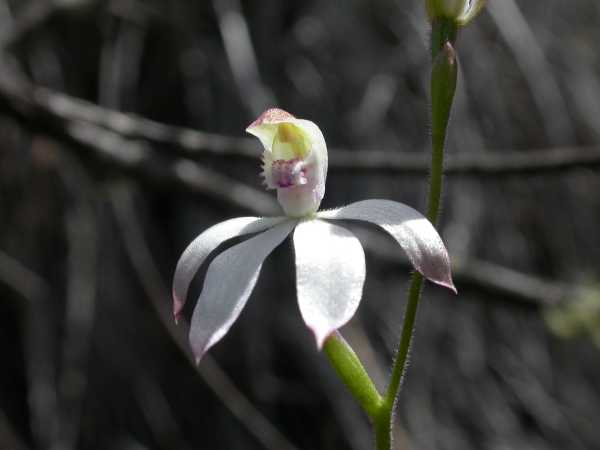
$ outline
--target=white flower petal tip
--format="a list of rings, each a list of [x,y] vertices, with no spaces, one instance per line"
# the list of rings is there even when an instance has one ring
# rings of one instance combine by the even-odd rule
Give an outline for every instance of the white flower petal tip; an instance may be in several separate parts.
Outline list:
[[[358,239],[349,231],[336,225],[319,220],[308,220],[299,223],[296,228],[293,239],[295,249],[297,294],[300,311],[304,321],[315,337],[318,349],[322,349],[324,343],[331,334],[344,325],[353,317],[360,303],[366,273],[364,252]]]
[[[202,291],[193,313],[189,338],[194,356],[198,362],[211,347],[223,338],[242,311],[257,281],[263,261],[290,233],[295,225],[295,221],[288,220],[228,249],[215,258],[208,268]]]
[[[174,276],[172,292],[173,304],[173,315],[176,323],[180,320],[182,310],[185,304],[190,283],[198,270],[209,254],[225,241],[235,237],[262,231],[282,222],[286,218],[271,218],[241,217],[228,220],[215,225],[207,229],[191,242],[182,254],[177,264]]]
[[[456,289],[452,280],[449,255],[440,236],[429,220],[416,210],[404,204],[388,200],[373,199],[360,201],[338,209],[318,212],[317,217],[324,219],[334,219],[357,220],[369,222],[378,225],[392,236],[403,249],[414,268],[430,281],[445,287],[456,293]]]
[[[245,130],[259,139],[264,147],[262,170],[261,174],[268,189],[276,189],[279,202],[288,216],[297,218],[306,216],[316,212],[324,195],[328,161],[326,144],[323,135],[317,125],[310,121],[297,118],[283,110],[274,108],[266,111]]]

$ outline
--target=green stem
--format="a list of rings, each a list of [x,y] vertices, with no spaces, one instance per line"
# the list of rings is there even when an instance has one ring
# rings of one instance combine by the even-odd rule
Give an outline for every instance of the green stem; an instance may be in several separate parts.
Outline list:
[[[432,150],[431,173],[429,184],[427,215],[428,219],[436,226],[438,218],[443,187],[443,176],[444,146],[448,122],[455,91],[457,74],[456,60],[452,44],[456,38],[457,28],[455,24],[443,19],[433,21],[431,43],[433,60],[431,76],[431,92]],[[423,282],[423,276],[415,271],[411,279],[400,341],[388,388],[383,399],[383,403],[374,422],[376,445],[376,450],[392,450],[391,441],[394,405],[398,396],[406,369]]]
[[[382,404],[382,398],[377,390],[358,357],[350,346],[337,331],[332,336],[327,339],[324,344],[324,350],[327,357],[339,376],[362,408],[372,420],[377,416]]]
[[[392,415],[393,407],[391,408],[387,407],[387,405],[383,405],[377,418],[374,422],[375,444],[376,450],[392,450],[391,431]]]
[[[430,44],[431,48],[431,53],[432,61],[434,61],[442,47],[443,49],[444,44],[448,42],[452,44],[456,41],[458,30],[456,23],[451,19],[440,17],[432,21],[431,40]]]

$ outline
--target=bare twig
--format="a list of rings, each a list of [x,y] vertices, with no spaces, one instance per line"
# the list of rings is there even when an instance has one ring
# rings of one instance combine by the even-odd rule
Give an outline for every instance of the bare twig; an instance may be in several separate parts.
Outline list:
[[[249,30],[248,24],[243,14],[239,0],[214,0],[213,4],[217,16],[219,29],[223,40],[226,55],[233,73],[240,97],[254,117],[257,116],[273,102],[272,96],[265,88],[260,78],[256,57]]]
[[[197,160],[209,156],[233,156],[257,161],[261,152],[255,140],[214,134],[168,125],[138,116],[100,107],[89,102],[24,82],[9,82],[5,72],[0,79],[0,98],[10,103],[17,112],[38,123],[44,121],[46,132],[50,127],[56,136],[83,141],[87,145],[91,144],[80,137],[74,135],[79,130],[95,130],[93,134],[110,136],[114,139],[131,139],[140,146],[147,146],[151,143],[163,145],[154,148]],[[485,176],[534,175],[600,166],[600,146],[585,146],[529,150],[525,152],[506,151],[484,152],[473,152],[449,155],[445,169],[446,175]],[[370,173],[398,173],[419,175],[428,173],[428,156],[423,153],[409,153],[390,150],[348,150],[335,148],[330,151],[330,170],[335,171]]]
[[[63,363],[59,379],[59,388],[61,407],[60,434],[56,449],[76,449],[80,429],[81,411],[87,385],[87,363],[93,328],[96,298],[97,274],[97,235],[94,187],[89,177],[78,163],[62,154],[59,174],[67,191],[73,200],[73,206],[66,218],[66,232],[68,244],[68,270],[65,321],[66,330],[63,345]]]
[[[541,278],[537,276],[523,273],[513,269],[478,259],[459,260],[454,257],[452,271],[454,279],[460,291],[462,285],[472,285],[505,300],[521,304],[525,306],[542,307],[556,305],[566,300],[569,294],[576,289],[569,284]],[[358,233],[366,243],[366,248],[390,263],[399,265],[405,269],[410,270],[411,266],[405,259],[399,259],[398,254],[394,247],[390,247],[385,239],[376,232],[362,230]]]
[[[547,134],[553,142],[570,141],[574,138],[574,131],[569,114],[563,114],[568,109],[567,104],[551,67],[548,63],[537,37],[525,18],[515,0],[506,0],[499,2],[490,2],[488,9],[490,15],[497,25],[499,33],[506,42],[513,53],[518,64],[528,85],[542,120],[542,124]]]
[[[180,450],[191,450],[191,448],[184,438],[181,428],[175,418],[171,407],[158,383],[144,372],[142,371],[137,374],[133,389],[141,410],[148,424],[151,431],[160,447],[164,449],[176,448]]]
[[[0,76],[0,101],[21,119],[25,119],[39,130],[57,137],[77,142],[102,153],[107,153],[107,143],[118,141],[129,141],[139,148],[151,148],[150,144],[162,144],[152,148],[193,159],[197,159],[209,156],[232,156],[255,160],[259,159],[260,151],[256,140],[226,136],[171,126],[135,115],[100,107],[92,103],[32,84],[25,80],[11,62],[5,58]],[[525,152],[504,151],[490,152],[471,152],[467,154],[449,155],[445,171],[449,175],[491,176],[532,175],[600,166],[600,146],[588,146],[533,150]],[[423,153],[405,153],[397,151],[377,151],[332,149],[330,153],[330,167],[332,171],[371,173],[383,173],[426,174],[428,170],[428,156]]]
[[[227,136],[167,125],[132,114],[126,114],[29,83],[9,64],[5,53],[3,63],[4,69],[0,74],[0,102],[10,105],[14,112],[36,123],[44,132],[52,129],[54,136],[73,139],[73,129],[83,128],[98,137],[102,128],[111,132],[104,135],[107,140],[119,138],[138,140],[147,143],[164,144],[156,148],[194,159],[210,156],[234,156],[256,160],[260,154],[258,144],[252,139]],[[532,175],[600,166],[600,145],[583,147],[565,147],[550,149],[530,150],[526,152],[505,151],[487,152],[471,152],[467,154],[449,155],[445,171],[448,175],[485,176]],[[375,151],[339,149],[330,150],[330,170],[335,171],[418,174],[426,174],[429,169],[428,156],[424,153],[410,153],[393,150]],[[5,50],[9,44],[20,40],[30,31],[48,19],[67,2],[35,2],[43,6],[33,6],[8,28],[0,42]],[[229,2],[216,2],[222,17],[234,13],[239,15],[239,8],[233,8]]]
[[[29,302],[36,303],[42,299],[50,289],[46,281],[37,274],[25,266],[20,262],[0,249],[0,281],[9,287]]]
[[[24,341],[27,379],[28,383],[28,401],[30,412],[30,424],[34,440],[37,446],[48,449],[55,441],[58,422],[58,409],[55,374],[55,366],[53,358],[53,333],[48,318],[48,301],[51,291],[49,286],[41,277],[7,254],[0,250],[0,281],[8,286],[24,298],[26,302],[24,306],[25,324],[24,331],[25,337]]]
[[[100,0],[51,0],[35,1],[28,2],[19,12],[18,20],[14,21],[11,27],[3,28],[0,34],[0,46],[6,49],[11,49],[18,44],[33,32],[39,29],[54,16],[63,12],[91,5],[98,2]]]
[[[223,200],[244,210],[250,207],[262,215],[274,215],[280,210],[270,195],[253,189],[238,181],[182,158],[161,159],[156,156],[148,142],[126,138],[121,134],[79,119],[61,121],[33,98],[40,96],[31,94],[32,86],[20,76],[10,60],[5,60],[4,70],[0,71],[0,91],[7,93],[6,104],[23,124],[39,133],[44,133],[75,144],[88,151],[90,157],[101,160],[124,171],[132,172],[138,176],[151,182],[172,188],[179,188],[191,193]],[[85,111],[81,111],[83,117],[87,116]],[[92,107],[99,110],[103,108]]]

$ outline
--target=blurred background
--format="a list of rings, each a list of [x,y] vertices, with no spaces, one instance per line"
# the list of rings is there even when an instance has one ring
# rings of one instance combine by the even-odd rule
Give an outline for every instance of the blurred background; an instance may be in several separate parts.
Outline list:
[[[324,208],[375,197],[394,199],[424,210],[428,161],[428,28],[422,0],[283,1],[202,0],[0,0],[0,448],[4,450],[141,449],[367,449],[372,446],[369,424],[314,343],[297,310],[290,243],[278,249],[265,264],[251,301],[226,338],[196,367],[190,362],[186,322],[175,328],[170,315],[170,283],[176,261],[188,242],[210,225],[234,216],[278,214],[274,195],[262,190],[259,178],[259,143],[244,136],[244,128],[266,108],[275,105],[319,124],[330,146],[330,169]],[[482,15],[459,35],[460,81],[449,134],[446,189],[440,230],[452,254],[458,297],[427,284],[420,309],[410,368],[398,405],[396,449],[599,449],[600,404],[600,144],[600,3],[594,0],[547,1],[491,0]],[[399,335],[410,269],[399,249],[373,228],[353,227],[367,250],[367,279],[360,313],[342,330],[383,389]],[[204,274],[201,270],[190,298],[196,297]],[[184,311],[189,319],[194,301]]]

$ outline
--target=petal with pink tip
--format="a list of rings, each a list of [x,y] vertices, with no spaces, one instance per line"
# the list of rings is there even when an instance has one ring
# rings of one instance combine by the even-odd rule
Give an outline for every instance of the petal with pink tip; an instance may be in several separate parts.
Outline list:
[[[416,210],[404,204],[388,200],[373,199],[354,203],[338,209],[319,212],[317,216],[323,219],[344,219],[366,221],[380,226],[394,238],[406,253],[413,267],[432,282],[447,287],[456,293],[451,274],[450,260],[446,249],[440,236],[429,220]]]
[[[219,223],[206,230],[190,243],[179,259],[174,276],[172,293],[173,297],[173,311],[176,322],[178,320],[185,302],[190,283],[207,256],[223,242],[235,237],[263,231],[287,219],[284,218],[273,218],[239,217]]]
[[[306,324],[314,333],[318,348],[321,349],[325,340],[336,330],[348,322],[353,316],[360,302],[366,273],[364,252],[358,239],[349,231],[341,227],[319,220],[302,221],[296,228],[293,239],[296,259],[297,293],[301,314]]]
[[[277,130],[276,125],[282,123],[292,123],[297,120],[293,115],[279,108],[271,108],[262,113],[259,117],[246,128],[247,132],[259,138],[264,147],[270,149]]]
[[[230,248],[215,258],[209,266],[206,276],[202,292],[193,313],[190,332],[190,341],[197,363],[202,357],[206,351],[221,339],[228,331],[243,309],[257,281],[263,261],[289,234],[295,225],[296,221],[286,221],[267,230],[260,234]]]

